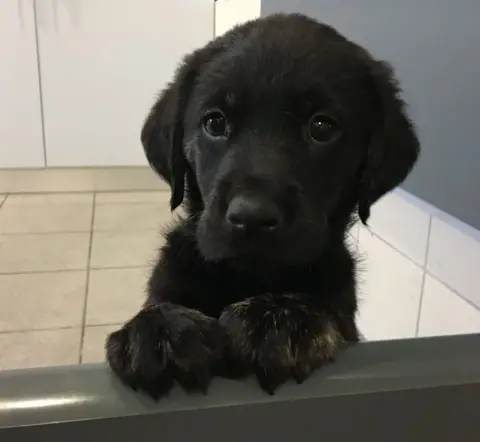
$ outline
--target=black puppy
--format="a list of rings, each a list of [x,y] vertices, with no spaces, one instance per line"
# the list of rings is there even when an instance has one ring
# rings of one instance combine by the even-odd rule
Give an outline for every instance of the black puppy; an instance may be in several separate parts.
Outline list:
[[[188,390],[205,390],[213,376],[239,376],[254,372],[263,388],[270,393],[290,377],[301,383],[311,372],[333,359],[341,347],[359,341],[356,325],[355,261],[345,244],[346,232],[358,216],[366,224],[371,204],[404,180],[418,157],[419,143],[399,97],[399,90],[388,64],[374,60],[365,50],[346,39],[332,28],[301,15],[275,15],[239,26],[185,58],[173,81],[161,95],[145,122],[141,137],[150,165],[172,186],[171,209],[183,203],[187,214],[168,234],[148,286],[148,298],[143,310],[107,340],[107,358],[112,369],[125,383],[156,398],[167,392],[175,381]]]

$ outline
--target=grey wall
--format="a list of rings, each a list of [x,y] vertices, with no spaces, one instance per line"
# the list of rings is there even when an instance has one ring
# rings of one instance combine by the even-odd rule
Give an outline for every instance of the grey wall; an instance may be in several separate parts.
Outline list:
[[[480,0],[266,0],[262,0],[262,16],[274,12],[302,12],[334,26],[343,34],[366,47],[375,56],[392,62],[403,87],[405,100],[410,104],[410,113],[417,125],[423,149],[422,156],[416,168],[404,185],[404,189],[429,202],[475,227],[480,228],[480,70]]]

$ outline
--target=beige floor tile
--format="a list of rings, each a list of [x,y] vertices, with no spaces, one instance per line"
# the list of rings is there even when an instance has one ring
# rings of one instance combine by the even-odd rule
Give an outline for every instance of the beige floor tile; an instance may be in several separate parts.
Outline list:
[[[139,192],[155,190],[155,191],[166,190],[169,186],[148,166],[120,167],[93,168],[94,188],[101,192],[114,192],[118,191],[122,192],[141,191]]]
[[[137,231],[144,230],[155,230],[160,231],[166,227],[172,222],[172,215],[168,207],[160,204],[109,204],[107,205],[97,205],[95,212],[94,223],[94,230],[133,230]]]
[[[72,365],[78,363],[81,337],[80,328],[74,329],[60,329],[44,331],[5,333],[0,334],[0,370],[63,365]]]
[[[87,325],[110,324],[122,323],[126,321],[136,314],[141,308],[146,298],[146,286],[150,272],[150,267],[145,268],[121,269],[113,269],[91,270],[88,296],[86,321]]]
[[[160,204],[166,207],[169,207],[170,193],[169,191],[149,191],[145,192],[101,192],[96,195],[96,205],[109,204],[146,204],[144,203]]]
[[[6,195],[1,195],[0,193],[0,207],[2,207],[2,205],[6,198]]]
[[[81,325],[85,295],[86,277],[86,271],[65,272],[6,275],[0,275],[0,331],[11,331],[43,329],[77,326]]]
[[[91,268],[97,268],[147,266],[151,264],[157,254],[158,249],[164,241],[163,236],[153,230],[152,231],[134,232],[94,232],[93,239],[91,261]]]
[[[84,337],[82,353],[82,363],[99,363],[105,361],[105,343],[109,334],[117,330],[121,327],[121,324],[117,325],[103,326],[96,326],[86,327]]]
[[[23,205],[66,204],[89,204],[93,203],[93,193],[41,193],[37,194],[24,194],[10,195],[6,204],[9,205]]]
[[[50,234],[6,235],[0,236],[0,273],[10,273],[40,271],[71,270],[85,269],[87,266],[87,260],[90,237],[90,233],[64,233],[62,234]]]
[[[0,233],[22,233],[75,232],[90,231],[91,227],[93,204],[81,204],[53,203],[39,204],[35,203],[29,204],[17,203],[9,204],[9,199],[7,199],[0,213]]]

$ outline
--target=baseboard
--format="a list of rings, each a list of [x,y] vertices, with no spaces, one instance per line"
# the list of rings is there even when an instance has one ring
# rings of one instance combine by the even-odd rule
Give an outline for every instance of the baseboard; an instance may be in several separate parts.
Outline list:
[[[398,188],[393,192],[421,210],[441,220],[448,225],[478,242],[480,242],[480,229],[463,221],[426,201],[400,188]]]
[[[163,190],[169,188],[150,168],[142,166],[138,167],[118,167],[96,168],[57,168],[35,169],[8,169],[0,170],[0,194],[51,192],[74,192],[107,191]]]

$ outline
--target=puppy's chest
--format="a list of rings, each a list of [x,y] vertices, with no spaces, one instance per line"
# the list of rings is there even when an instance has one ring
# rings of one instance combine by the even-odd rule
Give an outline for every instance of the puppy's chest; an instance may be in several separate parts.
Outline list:
[[[265,294],[307,294],[321,297],[326,284],[321,275],[297,274],[275,274],[253,275],[242,273],[235,273],[226,271],[218,274],[208,281],[209,290],[215,300],[222,306],[244,300],[244,299]]]

